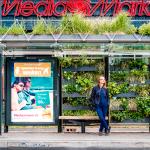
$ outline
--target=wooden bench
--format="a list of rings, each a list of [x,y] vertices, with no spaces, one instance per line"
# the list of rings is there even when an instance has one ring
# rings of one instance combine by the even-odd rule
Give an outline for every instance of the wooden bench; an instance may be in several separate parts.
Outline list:
[[[80,122],[81,129],[81,133],[85,133],[85,127],[87,122],[94,121],[99,121],[99,117],[97,116],[59,116],[59,123],[60,123],[58,128],[58,132],[62,132],[63,124],[63,120],[71,120]],[[108,120],[108,117],[106,117],[106,120]]]

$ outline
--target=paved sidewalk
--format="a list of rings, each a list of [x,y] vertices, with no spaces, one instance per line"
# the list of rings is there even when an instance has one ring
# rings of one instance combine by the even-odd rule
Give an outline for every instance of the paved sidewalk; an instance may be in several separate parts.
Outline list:
[[[81,150],[92,148],[92,149],[99,148],[101,149],[99,150],[106,149],[116,150],[120,149],[127,150],[127,149],[150,150],[150,133],[112,133],[108,136],[98,136],[98,133],[83,133],[85,134],[79,133],[58,133],[38,132],[26,131],[28,132],[16,132],[12,131],[8,133],[3,133],[0,137],[0,149],[5,148],[13,150],[13,149],[20,148],[26,149],[30,148],[36,149],[45,148],[50,149],[52,148],[53,150],[62,148],[73,149],[83,149]]]

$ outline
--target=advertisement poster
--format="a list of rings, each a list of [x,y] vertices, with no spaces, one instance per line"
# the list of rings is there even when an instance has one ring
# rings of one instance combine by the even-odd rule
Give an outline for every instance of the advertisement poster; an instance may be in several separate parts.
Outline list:
[[[12,70],[11,77],[11,122],[53,122],[54,118],[53,101],[54,100],[53,95],[54,88],[53,87],[53,70],[50,62],[12,62],[11,65],[11,72]]]

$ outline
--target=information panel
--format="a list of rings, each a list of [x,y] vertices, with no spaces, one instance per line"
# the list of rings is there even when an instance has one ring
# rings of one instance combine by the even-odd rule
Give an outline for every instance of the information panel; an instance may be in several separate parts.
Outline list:
[[[11,81],[10,104],[10,112],[11,110],[10,122],[15,123],[24,123],[22,122],[29,123],[39,122],[48,123],[52,123],[55,121],[54,106],[54,74],[55,70],[54,63],[55,62],[42,59],[37,60],[37,63],[36,61],[31,59],[27,61],[17,61],[17,59],[14,61],[10,61],[9,65],[11,73],[10,74]]]

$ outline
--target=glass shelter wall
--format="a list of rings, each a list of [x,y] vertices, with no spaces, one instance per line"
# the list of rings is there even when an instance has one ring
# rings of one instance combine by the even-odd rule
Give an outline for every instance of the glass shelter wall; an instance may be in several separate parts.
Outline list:
[[[142,43],[144,44],[131,43],[125,44],[127,43],[109,43],[97,44],[99,43],[92,44],[86,43],[80,45],[80,47],[76,47],[76,44],[64,45],[63,50],[66,54],[71,54],[72,58],[76,56],[79,58],[82,56],[77,55],[78,51],[82,55],[87,55],[83,58],[88,58],[93,59],[97,57],[108,57],[109,63],[109,76],[108,85],[110,96],[111,101],[110,106],[111,118],[111,122],[149,122],[148,118],[150,115],[150,52],[150,44]],[[83,98],[79,97],[70,98],[68,94],[67,100],[68,98],[68,103],[74,103],[72,99],[76,99],[80,99],[80,106],[84,101],[85,97],[83,95]],[[74,111],[63,111],[64,115],[75,115]],[[79,111],[77,111],[78,116],[83,114]],[[92,115],[94,113],[86,111],[84,116],[87,112]],[[66,84],[63,84],[64,89],[67,87]],[[85,74],[81,70],[80,75]],[[66,103],[66,97],[64,97],[64,103]],[[101,61],[99,61],[99,65],[101,66]],[[106,63],[103,69],[106,69]],[[88,90],[90,95],[90,87]],[[75,100],[76,106],[78,102]],[[76,88],[81,92],[78,87]],[[66,89],[69,90],[71,89]]]
[[[42,41],[33,38],[40,37],[38,36],[32,36],[30,43],[25,41],[19,42],[11,41],[11,39],[6,42],[7,50],[3,51],[3,55],[24,56],[29,54],[34,55],[50,55],[56,57],[60,57],[60,61],[62,66],[62,79],[63,103],[62,108],[63,108],[62,114],[68,116],[75,115],[75,116],[82,115],[80,116],[98,115],[93,111],[89,110],[88,106],[89,100],[89,96],[91,92],[92,87],[96,84],[96,76],[103,74],[107,74],[109,69],[109,76],[108,85],[111,101],[110,105],[111,119],[112,122],[120,122],[129,120],[136,121],[148,122],[147,118],[150,116],[150,44],[146,43],[142,44],[132,43],[125,44],[127,43],[114,43],[116,42],[108,43],[107,40],[100,43],[99,41],[95,42],[95,39],[92,39],[91,42],[87,40],[80,42],[76,39],[72,39],[69,43],[67,40],[56,42],[54,43],[53,38],[50,43],[49,41]],[[66,105],[70,105],[74,107],[65,107]],[[66,111],[63,110],[66,108]]]

